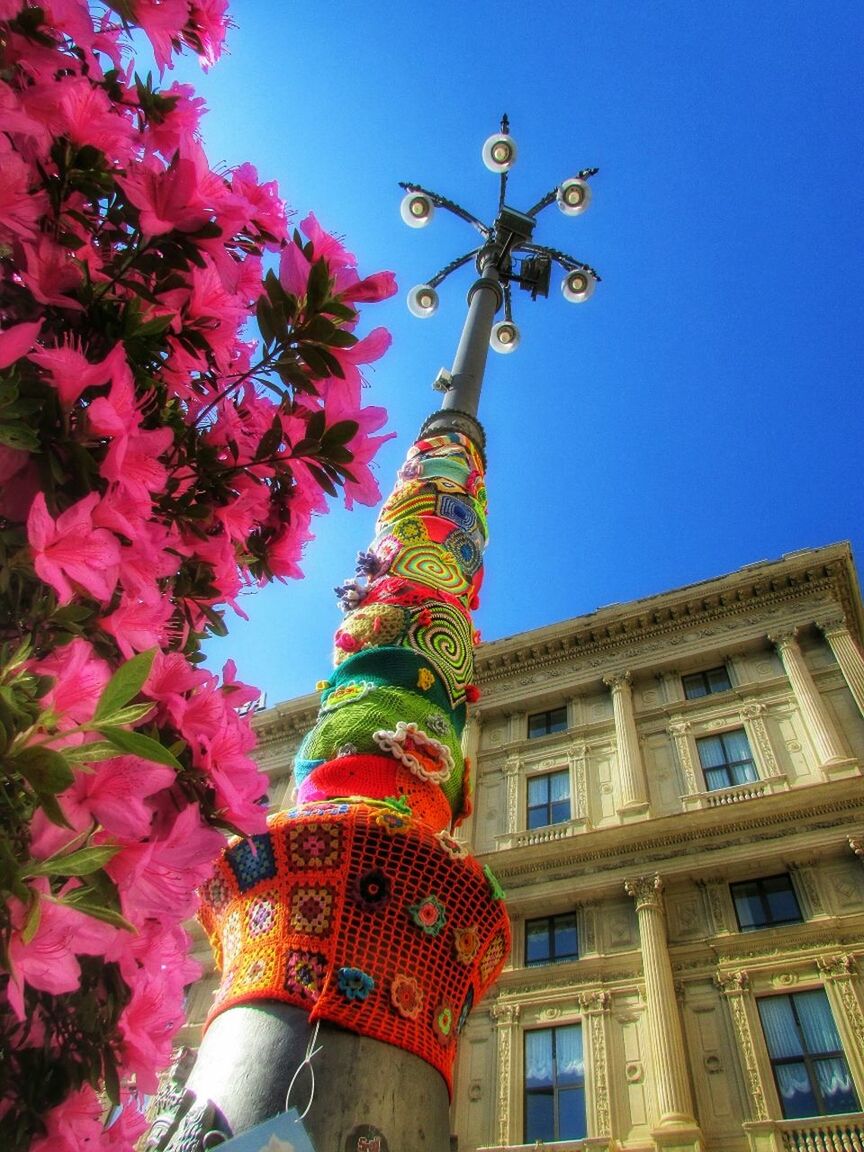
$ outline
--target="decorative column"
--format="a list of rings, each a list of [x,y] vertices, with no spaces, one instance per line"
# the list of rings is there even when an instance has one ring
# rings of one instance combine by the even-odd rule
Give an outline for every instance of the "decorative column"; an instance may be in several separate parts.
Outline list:
[[[836,1025],[840,1034],[845,1055],[858,1085],[864,1083],[864,1013],[855,988],[857,974],[854,956],[846,953],[838,953],[817,958],[817,963],[822,975]]]
[[[673,740],[678,760],[683,774],[686,791],[688,795],[694,795],[704,790],[697,780],[691,753],[690,740],[688,734],[692,724],[688,721],[674,720],[667,727],[666,732]]]
[[[514,1080],[513,1073],[514,1050],[520,1012],[520,1005],[516,1003],[498,1003],[492,1005],[491,1014],[496,1023],[497,1039],[498,1109],[498,1120],[497,1143],[504,1148],[517,1139],[512,1132],[514,1110],[512,1096]]]
[[[583,743],[572,743],[568,749],[568,759],[574,786],[574,810],[572,816],[574,820],[579,821],[586,827],[591,827],[587,787],[587,761],[588,747]]]
[[[587,1118],[588,1136],[584,1143],[585,1149],[594,1152],[605,1152],[610,1146],[612,1129],[606,1037],[606,1023],[611,1002],[610,993],[600,990],[579,994],[578,1001],[583,1013],[589,1058],[586,1091],[588,1103]]]
[[[864,714],[864,659],[846,623],[843,615],[816,622],[817,626],[823,633],[835,657],[848,686],[863,716]]]
[[[603,677],[603,683],[611,689],[616,735],[618,767],[621,785],[622,803],[619,813],[624,819],[637,819],[646,818],[648,814],[648,804],[646,796],[644,770],[641,759],[632,701],[631,676],[629,672],[609,674]]]
[[[686,1063],[683,1035],[678,1009],[670,957],[667,946],[662,899],[662,883],[658,875],[640,877],[625,882],[625,891],[635,899],[643,961],[647,1017],[660,1115],[658,1131],[651,1134],[663,1148],[668,1144],[662,1138],[664,1129],[687,1130],[686,1144],[676,1139],[675,1148],[701,1148],[701,1135],[695,1120]]]
[[[506,832],[512,836],[519,831],[519,784],[521,772],[521,761],[519,755],[511,754],[506,758],[503,768],[506,789],[507,821]]]
[[[820,695],[796,639],[797,628],[792,628],[783,632],[771,634],[767,637],[775,646],[782,661],[821,767],[846,761],[847,757],[841,747]]]
[[[756,1054],[749,1009],[749,977],[745,971],[739,970],[730,973],[718,972],[714,980],[728,1003],[741,1055],[753,1113],[752,1120],[747,1126],[749,1130],[752,1124],[769,1143],[764,1146],[770,1147],[769,1117],[763,1072]]]

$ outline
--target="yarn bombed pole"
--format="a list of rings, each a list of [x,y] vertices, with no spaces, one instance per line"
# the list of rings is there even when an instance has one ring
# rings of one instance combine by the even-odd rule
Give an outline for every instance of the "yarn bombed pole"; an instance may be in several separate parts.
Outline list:
[[[516,152],[505,121],[484,147],[484,161],[502,176],[498,215],[488,227],[454,203],[415,185],[404,185],[403,219],[424,224],[437,206],[456,213],[480,231],[484,242],[408,295],[411,312],[429,316],[437,304],[436,285],[473,258],[479,277],[469,290],[467,316],[451,371],[438,374],[443,406],[426,420],[381,510],[371,546],[358,557],[357,576],[337,590],[345,616],[334,637],[333,670],[322,684],[319,715],[295,757],[296,805],[270,817],[267,833],[230,843],[202,892],[201,917],[223,975],[187,1088],[174,1093],[175,1110],[153,1127],[151,1147],[172,1152],[198,1152],[296,1105],[317,1152],[449,1152],[449,1096],[458,1039],[472,1008],[495,982],[509,954],[510,930],[501,888],[453,834],[470,810],[470,767],[461,749],[468,705],[478,696],[473,681],[473,611],[477,608],[487,534],[484,437],[477,415],[488,347],[508,352],[519,340],[511,314],[510,283],[545,296],[552,261],[565,267],[565,297],[584,300],[592,292],[597,273],[562,253],[531,243],[535,214],[555,199],[569,215],[587,205],[589,169],[558,187],[525,214],[504,205],[507,174]]]

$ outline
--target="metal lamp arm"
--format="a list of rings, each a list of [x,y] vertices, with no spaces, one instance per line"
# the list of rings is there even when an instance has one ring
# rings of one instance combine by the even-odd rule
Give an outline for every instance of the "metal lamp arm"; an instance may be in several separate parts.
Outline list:
[[[560,250],[552,249],[548,247],[526,243],[519,246],[519,251],[526,251],[536,255],[545,255],[561,266],[565,271],[586,270],[599,282],[602,278],[593,267],[586,263],[578,260]]]
[[[483,235],[487,240],[492,231],[472,214],[453,201],[427,189],[415,183],[407,182],[399,182],[399,186],[407,192],[418,192],[428,197],[436,207],[440,207],[447,210],[467,222]]]
[[[559,185],[552,189],[526,213],[531,216],[536,216],[544,209],[556,200]],[[593,167],[581,170],[577,175],[577,179],[586,180],[597,174],[600,168]]]
[[[428,285],[433,288],[437,287],[441,283],[453,272],[468,262],[478,254],[483,249],[479,248],[475,248],[454,260],[447,265],[438,272],[428,281]]]

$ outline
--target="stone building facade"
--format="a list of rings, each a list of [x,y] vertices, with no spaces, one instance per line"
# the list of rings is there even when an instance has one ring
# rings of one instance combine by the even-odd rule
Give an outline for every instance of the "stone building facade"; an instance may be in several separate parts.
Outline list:
[[[748,566],[733,574],[483,645],[477,650],[477,681],[482,693],[465,732],[475,776],[474,812],[459,833],[504,886],[514,929],[514,952],[492,995],[472,1015],[462,1036],[451,1118],[460,1152],[543,1147],[600,1152],[864,1152],[864,657],[864,615],[850,550],[839,544]],[[292,753],[317,712],[317,696],[307,696],[259,713],[256,723],[274,807],[290,803]],[[209,1005],[212,977],[191,991],[187,1039],[192,1041]]]

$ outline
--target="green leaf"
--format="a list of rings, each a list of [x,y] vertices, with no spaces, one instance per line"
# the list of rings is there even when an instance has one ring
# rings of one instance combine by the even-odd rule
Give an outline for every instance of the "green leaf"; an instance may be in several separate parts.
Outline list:
[[[107,723],[114,726],[133,724],[140,720],[155,708],[153,701],[139,704],[129,705],[100,718],[96,724],[88,724],[83,727],[97,727],[99,723]]]
[[[94,741],[90,743],[64,749],[64,754],[68,762],[78,764],[86,771],[86,765],[90,763],[96,763],[109,758],[115,758],[118,754],[117,750],[113,745],[103,741]]]
[[[24,749],[7,762],[22,775],[41,798],[45,794],[53,795],[67,789],[73,782],[73,773],[65,757],[57,751],[43,747]]]
[[[23,875],[28,878],[39,876],[87,876],[101,868],[119,851],[119,845],[107,844],[105,845],[92,845],[64,856],[60,855],[53,856],[24,870]]]
[[[30,944],[38,929],[41,919],[41,900],[40,895],[36,890],[31,890],[32,898],[25,922],[21,931],[22,944]]]
[[[95,902],[93,892],[85,888],[74,890],[65,896],[56,899],[56,903],[70,906],[96,919],[132,932],[136,931],[135,927],[118,912],[101,904]]]
[[[100,696],[93,719],[99,721],[111,716],[138,695],[150,672],[156,652],[155,648],[137,655],[120,666],[111,678]]]
[[[327,446],[338,445],[344,445],[355,436],[359,427],[357,421],[347,420],[336,422],[328,428],[322,438],[322,443]]]
[[[168,766],[182,772],[182,765],[170,751],[157,741],[140,733],[121,728],[106,726],[100,726],[98,730],[105,740],[112,744],[122,752],[128,754],[138,756],[143,759]]]

